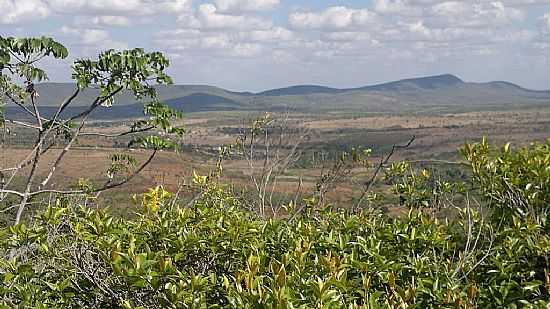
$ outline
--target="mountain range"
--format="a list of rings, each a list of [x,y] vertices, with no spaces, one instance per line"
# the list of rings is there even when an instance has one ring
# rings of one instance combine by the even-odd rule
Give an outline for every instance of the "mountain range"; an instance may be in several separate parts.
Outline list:
[[[235,92],[212,86],[202,85],[180,85],[160,86],[156,88],[161,99],[170,106],[188,113],[210,111],[275,111],[288,110],[313,113],[344,112],[408,113],[413,112],[450,112],[510,109],[543,106],[550,106],[550,91],[539,91],[526,89],[512,83],[501,81],[482,83],[466,82],[451,74],[407,79],[363,87],[342,89],[315,85],[299,85],[269,90],[257,93],[245,92]],[[127,92],[116,97],[115,104],[109,108],[102,108],[93,114],[93,118],[104,119],[134,118],[142,115],[142,102],[138,102]],[[40,96],[38,103],[43,114],[52,114],[58,104],[74,90],[74,84],[66,83],[44,83],[37,86]],[[83,109],[97,94],[97,90],[89,89],[82,93],[66,113],[71,114]],[[15,107],[8,105],[6,113],[14,118],[25,118],[24,114]]]

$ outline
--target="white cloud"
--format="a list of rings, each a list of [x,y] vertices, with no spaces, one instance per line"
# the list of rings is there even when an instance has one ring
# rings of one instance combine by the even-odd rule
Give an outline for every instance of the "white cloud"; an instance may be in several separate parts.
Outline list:
[[[161,13],[176,13],[191,9],[191,0],[126,0],[122,1],[118,0],[44,0],[53,10],[59,13],[75,13],[87,15],[121,15],[125,16],[138,15],[153,15]]]
[[[42,1],[38,0],[0,0],[0,24],[15,24],[23,22],[33,21],[41,19],[46,17],[50,15],[50,10],[48,6]]]
[[[262,50],[263,50],[261,45],[257,44],[249,43],[242,43],[240,44],[236,44],[231,51],[231,54],[235,56],[242,57],[252,57],[260,54]]]
[[[215,5],[211,4],[202,4],[194,14],[185,13],[178,17],[178,21],[184,26],[190,28],[197,28],[215,30],[226,30],[230,29],[237,30],[241,30],[258,29],[263,30],[271,28],[273,24],[270,20],[266,20],[258,17],[242,15],[232,15],[220,13]]]
[[[439,17],[441,23],[454,26],[471,27],[476,27],[497,26],[509,24],[516,21],[521,21],[526,15],[520,10],[509,6],[505,6],[502,2],[496,1],[488,3],[469,4],[462,1],[447,1],[434,5],[431,9],[430,13],[435,17]]]
[[[279,0],[215,0],[215,3],[220,12],[229,13],[240,13],[245,12],[264,11],[271,10],[278,6],[280,2]]]
[[[545,5],[550,4],[550,0],[501,0],[501,2],[507,5],[516,6],[524,6],[541,5]],[[483,0],[488,2],[490,2],[487,0]]]
[[[196,10],[186,11],[178,16],[179,29],[161,31],[156,34],[155,43],[172,53],[180,53],[179,57],[184,58],[181,54],[191,54],[195,56],[216,55],[216,57],[229,57],[252,58],[262,55],[264,51],[273,49],[297,39],[293,31],[281,26],[275,26],[272,20],[253,13],[253,11],[267,10],[279,3],[279,1],[268,0],[264,1],[247,1],[221,0],[214,3],[207,3],[199,5]]]
[[[550,13],[545,13],[544,15],[539,18],[541,31],[545,34],[546,34],[550,33]]]
[[[92,22],[94,25],[103,26],[127,26],[131,25],[131,22],[129,18],[122,16],[97,16],[92,18]]]
[[[322,40],[326,41],[347,42],[353,41],[366,40],[371,39],[371,35],[369,33],[365,32],[326,32],[328,33],[323,33],[321,36]]]
[[[285,28],[281,27],[275,27],[270,29],[264,30],[257,30],[251,31],[247,33],[240,33],[243,38],[248,38],[254,41],[264,42],[287,41],[292,39],[295,37],[293,32]]]
[[[213,31],[209,29],[192,29],[186,28],[174,30],[168,30],[162,31],[156,34],[155,39],[156,45],[170,52],[187,53],[197,55],[215,55],[223,57],[243,57],[248,58],[257,56],[266,50],[271,50],[292,41],[295,37],[293,32],[285,28],[279,27],[274,27],[269,29],[261,30],[225,31]]]
[[[93,29],[86,29],[80,33],[82,37],[82,43],[86,45],[97,45],[107,41],[111,39],[109,33],[103,30]]]
[[[424,8],[428,8],[431,6],[447,2],[459,1],[457,0],[374,0],[373,8],[377,11],[389,13],[402,13],[411,10],[420,11]],[[514,6],[523,7],[521,6],[545,5],[550,4],[550,0],[461,0],[458,2],[468,5],[500,3],[506,6]]]
[[[408,15],[417,15],[421,13],[421,8],[413,6],[408,0],[374,0],[374,9],[376,12],[385,13],[397,14]]]
[[[74,46],[80,47],[84,49],[83,53],[86,54],[90,54],[90,53],[105,49],[116,49],[118,50],[127,49],[128,47],[127,43],[117,41],[113,39],[108,31],[102,29],[86,28],[78,28],[66,26],[62,26],[61,31],[64,34],[75,40]]]
[[[335,7],[330,7],[323,11],[318,13],[314,12],[294,12],[289,15],[289,22],[291,26],[297,29],[317,29],[338,30],[358,28],[363,27],[369,24],[373,24],[376,20],[376,15],[367,9],[353,9],[342,6],[337,6]]]
[[[85,0],[0,0],[0,24],[15,24],[24,22],[35,21],[57,14],[97,15],[114,16],[152,15],[164,13],[180,13],[185,11],[191,9],[191,0]]]
[[[391,75],[386,67],[398,67],[395,74],[406,74],[432,66],[442,70],[472,66],[472,73],[480,65],[492,63],[496,67],[497,60],[490,62],[492,56],[503,64],[504,60],[519,57],[532,66],[548,68],[550,61],[545,66],[534,62],[545,57],[550,45],[550,0],[408,0],[332,1],[336,6],[323,5],[326,1],[287,1],[290,5],[282,5],[280,0],[16,0],[0,0],[0,26],[4,34],[26,36],[52,32],[57,25],[68,25],[54,35],[71,49],[71,53],[89,57],[106,48],[126,48],[128,44],[162,51],[174,58],[174,73],[188,65],[194,67],[187,76],[202,76],[204,82],[210,82],[226,71],[235,71],[251,73],[248,82],[269,84],[275,73],[282,78],[307,80],[309,76],[339,83],[353,82],[361,72],[373,68],[379,74]],[[290,8],[287,20],[278,18]],[[234,86],[238,81],[232,76],[227,79]],[[30,23],[45,18],[49,19],[38,24]],[[121,27],[110,33],[112,27]],[[129,40],[127,44],[118,40]]]

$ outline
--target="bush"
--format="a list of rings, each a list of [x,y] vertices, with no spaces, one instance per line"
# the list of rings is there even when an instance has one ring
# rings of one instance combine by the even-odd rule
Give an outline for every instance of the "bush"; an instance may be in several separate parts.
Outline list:
[[[472,170],[474,183],[498,216],[502,214],[525,216],[530,216],[537,220],[541,217],[546,217],[550,211],[550,139],[545,143],[536,143],[528,147],[521,148],[513,152],[509,144],[494,152],[485,139],[479,143],[467,145],[462,151],[468,161]]]
[[[161,188],[153,189],[142,197],[143,209],[135,220],[113,218],[106,210],[73,209],[61,201],[50,207],[28,227],[22,224],[2,231],[1,242],[6,258],[1,261],[1,304],[6,308],[77,308],[88,307],[153,308],[318,308],[441,307],[466,308],[502,305],[540,307],[548,306],[550,239],[542,226],[516,217],[513,225],[497,231],[472,210],[461,213],[471,219],[442,222],[412,210],[406,218],[391,219],[372,210],[353,214],[342,212],[320,212],[311,217],[301,216],[290,222],[283,219],[259,219],[254,213],[243,211],[235,198],[218,186],[211,185],[192,209],[173,206],[168,193]],[[474,246],[469,235],[481,235]]]
[[[395,163],[387,169],[386,180],[394,185],[394,192],[410,210],[407,216],[393,218],[371,209],[356,212],[316,207],[316,198],[304,199],[305,205],[288,205],[289,218],[265,218],[252,211],[212,177],[194,175],[194,182],[203,192],[190,207],[180,207],[177,199],[161,187],[154,188],[134,200],[142,206],[133,219],[110,216],[108,209],[92,209],[80,206],[73,200],[60,198],[27,225],[19,224],[0,230],[0,308],[411,308],[473,308],[477,307],[546,308],[550,307],[550,240],[547,216],[549,196],[549,142],[511,151],[508,145],[495,152],[484,142],[466,146],[463,151],[471,168],[472,179],[466,183],[435,179],[428,170],[416,170],[406,163]],[[461,202],[453,219],[438,220],[427,211],[455,204]],[[489,207],[492,220],[486,220],[485,212],[470,207],[481,196]]]

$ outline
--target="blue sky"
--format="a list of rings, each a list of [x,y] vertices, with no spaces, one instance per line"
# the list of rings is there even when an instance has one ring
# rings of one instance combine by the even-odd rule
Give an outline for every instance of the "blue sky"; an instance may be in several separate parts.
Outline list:
[[[295,84],[318,84],[339,87],[352,87],[409,77],[448,73],[454,74],[468,81],[508,80],[533,89],[550,89],[550,0],[471,0],[449,1],[425,0],[351,0],[343,1],[321,0],[5,0],[0,0],[0,35],[27,36],[45,35],[54,37],[70,48],[72,58],[64,63],[47,63],[53,81],[68,81],[70,76],[70,62],[76,58],[96,56],[99,51],[109,48],[120,49],[138,47],[166,52],[172,62],[170,72],[178,84],[212,84],[230,89],[255,91]]]

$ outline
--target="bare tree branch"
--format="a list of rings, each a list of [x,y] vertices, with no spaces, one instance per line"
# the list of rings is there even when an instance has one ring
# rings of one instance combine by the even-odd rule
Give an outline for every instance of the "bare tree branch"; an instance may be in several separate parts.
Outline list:
[[[59,164],[60,164],[64,157],[70,149],[72,145],[77,139],[81,131],[85,125],[88,118],[91,113],[101,104],[115,95],[123,89],[120,86],[116,91],[112,92],[109,96],[102,98],[97,98],[87,111],[82,117],[81,122],[70,141],[69,141],[55,161],[50,170],[50,171],[44,180],[40,183],[39,188],[43,187],[49,182],[56,170]],[[57,117],[62,109],[61,107],[56,114]]]
[[[120,133],[114,134],[106,134],[91,132],[82,132],[81,131],[80,136],[95,136],[100,137],[113,138],[120,137],[133,134],[146,132],[151,130],[155,128],[156,127],[150,126],[149,127],[138,129],[134,129]]]
[[[6,122],[14,125],[24,127],[33,129],[38,130],[40,129],[40,127],[35,125],[19,121],[17,121],[9,119],[4,119]]]
[[[414,135],[406,144],[402,145],[394,145],[389,153],[384,157],[381,160],[370,179],[364,184],[364,188],[359,199],[355,205],[353,206],[352,211],[354,211],[360,207],[368,193],[371,189],[375,182],[382,168],[386,165],[397,150],[404,149],[408,148],[415,140],[416,138]]]

